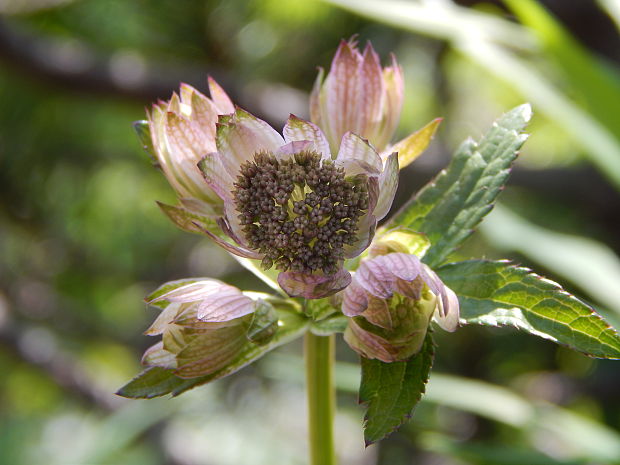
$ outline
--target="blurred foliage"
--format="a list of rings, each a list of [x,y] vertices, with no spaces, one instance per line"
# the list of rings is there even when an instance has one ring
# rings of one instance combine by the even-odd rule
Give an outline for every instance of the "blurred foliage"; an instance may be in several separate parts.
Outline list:
[[[405,68],[407,95],[399,135],[404,136],[438,115],[445,118],[430,151],[404,171],[397,201],[401,204],[443,166],[462,137],[478,137],[496,116],[525,100],[533,101],[535,113],[531,134],[499,210],[457,256],[511,257],[573,287],[573,291],[619,320],[614,276],[619,274],[620,229],[618,91],[618,1],[560,2],[508,1],[419,2],[366,0],[362,2],[289,0],[158,2],[151,0],[2,0],[0,4],[0,239],[0,361],[4,376],[0,388],[0,463],[21,464],[305,464],[305,396],[294,373],[300,348],[296,343],[280,349],[289,371],[274,368],[277,357],[173,401],[124,402],[111,394],[138,368],[137,359],[149,341],[140,335],[154,316],[140,300],[160,282],[188,276],[220,277],[246,289],[266,289],[217,247],[176,230],[159,212],[154,200],[174,202],[171,190],[140,148],[131,127],[151,101],[168,98],[182,80],[205,90],[207,73],[215,76],[243,107],[279,126],[290,112],[307,116],[306,100],[319,66],[327,67],[339,40],[357,34],[362,42],[370,39],[383,57],[393,50]],[[455,376],[435,376],[411,426],[379,445],[363,450],[360,410],[350,392],[359,376],[351,365],[339,366],[342,394],[336,428],[341,463],[370,464],[573,464],[614,463],[620,425],[619,371],[614,362],[594,360],[513,331],[469,327],[452,334],[438,334],[437,369]],[[352,363],[356,358],[346,347],[339,347],[339,358]],[[477,30],[476,41],[462,39]],[[406,12],[419,7],[414,19]]]

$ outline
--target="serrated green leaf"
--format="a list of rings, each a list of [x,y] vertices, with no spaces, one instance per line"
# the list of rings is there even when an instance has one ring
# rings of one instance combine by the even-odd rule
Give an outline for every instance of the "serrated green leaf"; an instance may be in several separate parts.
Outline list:
[[[275,348],[291,341],[302,335],[307,329],[309,320],[295,311],[291,310],[279,309],[278,330],[270,341],[264,345],[258,345],[247,341],[237,357],[224,367],[208,375],[189,379],[180,378],[174,374],[175,370],[156,367],[148,368],[118,391],[118,395],[129,398],[151,398],[170,394],[176,396],[188,390],[226,376],[235,372],[258,359]]]
[[[465,141],[457,151],[449,166],[444,170],[399,211],[389,226],[403,226],[426,234],[432,243],[423,260],[432,267],[442,264],[449,254],[471,234],[472,230],[491,209],[496,198],[508,178],[511,166],[527,136],[521,133],[531,116],[531,107],[526,104],[515,108],[497,120],[479,143],[469,140]]]
[[[620,328],[620,323],[617,319],[620,315],[620,259],[611,247],[592,238],[563,233],[546,228],[532,222],[503,205],[497,205],[479,228],[488,242],[496,249],[503,252],[516,252],[528,258],[530,262],[538,263],[558,277],[567,280],[576,285],[591,298],[600,303],[607,309],[616,311],[616,325]]]
[[[594,357],[616,359],[620,358],[620,336],[593,309],[564,290],[559,285],[536,274],[525,268],[512,265],[505,261],[472,260],[446,265],[436,271],[445,284],[455,291],[459,298],[461,320],[465,323],[495,326],[510,325],[533,334],[553,341]]]
[[[360,402],[368,407],[365,417],[364,432],[366,445],[382,440],[397,429],[411,417],[414,408],[425,391],[425,386],[428,380],[434,356],[434,345],[431,335],[427,334],[424,344],[420,352],[407,361],[399,362],[385,363],[378,360],[361,359],[362,375],[359,394]]]

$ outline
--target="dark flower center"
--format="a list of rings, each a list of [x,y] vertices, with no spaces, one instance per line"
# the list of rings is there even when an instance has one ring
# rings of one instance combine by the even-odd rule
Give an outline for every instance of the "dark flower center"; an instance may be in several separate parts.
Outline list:
[[[302,151],[279,161],[273,154],[264,152],[256,153],[253,159],[241,165],[233,193],[235,204],[246,239],[251,247],[264,255],[262,265],[265,270],[275,265],[277,269],[310,272],[321,270],[327,274],[335,273],[344,257],[344,246],[357,240],[358,221],[368,208],[368,189],[366,176],[360,175],[346,179],[344,169],[336,166],[331,160],[322,160],[318,152]]]

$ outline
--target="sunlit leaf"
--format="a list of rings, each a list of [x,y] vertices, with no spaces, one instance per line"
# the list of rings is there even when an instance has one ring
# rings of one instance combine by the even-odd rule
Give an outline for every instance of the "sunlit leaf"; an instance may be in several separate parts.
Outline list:
[[[616,137],[592,115],[572,101],[554,85],[529,62],[491,43],[473,40],[456,45],[460,51],[484,67],[490,72],[511,85],[534,104],[537,109],[565,130],[567,135],[584,149],[584,153],[616,187],[620,189],[620,143]]]
[[[422,2],[402,0],[323,0],[329,3],[338,6],[368,18],[373,21],[379,21],[397,27],[410,30],[436,38],[452,40],[464,40],[473,36],[481,37],[516,48],[529,50],[535,47],[535,42],[529,33],[521,26],[492,14],[463,7],[449,1],[428,1]]]
[[[501,117],[478,143],[468,140],[463,143],[446,169],[427,185],[397,213],[390,226],[401,226],[425,233],[432,243],[423,260],[432,267],[444,262],[448,255],[470,235],[472,230],[491,209],[496,198],[508,178],[511,166],[527,136],[521,133],[531,116],[531,109],[529,105],[522,105],[512,110]]]
[[[620,2],[617,0],[597,0],[597,2],[602,9],[604,9],[609,16],[614,22],[617,28],[620,32]]]
[[[594,357],[616,359],[620,358],[620,336],[593,309],[564,290],[557,284],[533,273],[528,269],[512,265],[505,261],[472,260],[443,266],[436,271],[446,284],[459,296],[461,321],[465,323],[498,326],[508,325],[566,346]]]

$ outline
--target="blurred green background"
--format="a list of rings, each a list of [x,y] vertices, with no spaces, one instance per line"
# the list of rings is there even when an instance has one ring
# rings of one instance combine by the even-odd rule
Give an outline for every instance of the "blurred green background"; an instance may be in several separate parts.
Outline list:
[[[330,0],[195,1],[115,0],[0,0],[0,464],[221,465],[306,464],[305,403],[299,344],[291,344],[237,374],[172,400],[127,401],[112,394],[138,371],[141,352],[153,342],[141,334],[156,314],[141,301],[145,294],[163,281],[191,276],[214,276],[247,289],[264,290],[261,284],[210,242],[177,230],[160,214],[154,200],[175,201],[163,176],[151,167],[130,126],[153,100],[166,99],[185,81],[206,93],[206,74],[212,74],[241,106],[280,128],[290,112],[307,118],[307,97],[319,66],[328,67],[339,40],[357,34],[362,43],[369,39],[384,58],[393,50],[406,71],[406,100],[398,136],[403,136],[439,115],[445,119],[429,151],[403,172],[397,200],[400,205],[446,164],[454,147],[466,136],[478,137],[499,114],[528,100],[536,111],[530,137],[499,205],[458,257],[509,257],[555,280],[596,307],[617,327],[620,320],[620,40],[620,1],[533,0],[480,1]],[[364,449],[355,392],[358,375],[355,356],[344,344],[339,345],[337,441],[341,464],[421,464],[620,464],[620,371],[617,363],[591,359],[513,330],[465,327],[453,334],[436,333],[439,349],[428,395],[417,410],[414,421],[380,445]]]

